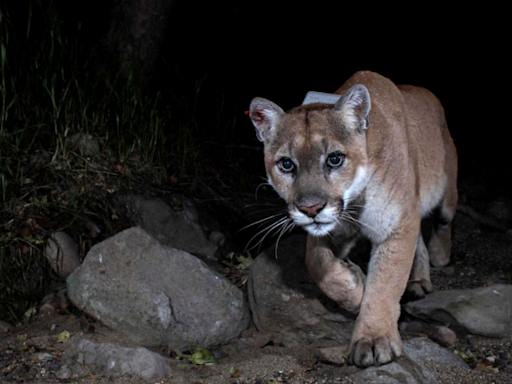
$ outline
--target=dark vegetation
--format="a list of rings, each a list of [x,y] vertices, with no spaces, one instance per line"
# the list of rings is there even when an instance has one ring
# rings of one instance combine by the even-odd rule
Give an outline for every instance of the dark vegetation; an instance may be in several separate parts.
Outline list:
[[[241,219],[242,192],[253,191],[261,179],[261,151],[240,144],[233,128],[238,117],[221,87],[211,84],[206,71],[201,76],[187,77],[176,62],[159,62],[168,69],[156,82],[144,83],[135,71],[114,69],[104,71],[98,40],[92,43],[80,23],[64,23],[58,8],[51,2],[33,1],[15,15],[10,14],[8,8],[0,3],[1,91],[0,129],[0,318],[14,324],[29,320],[31,308],[38,304],[43,296],[51,292],[58,279],[51,271],[43,253],[49,234],[62,229],[75,238],[82,258],[93,245],[128,226],[110,202],[109,195],[121,190],[136,189],[153,194],[179,192],[198,198],[225,226]],[[92,149],[80,145],[80,139],[92,144]],[[243,161],[238,161],[240,152],[244,154]]]

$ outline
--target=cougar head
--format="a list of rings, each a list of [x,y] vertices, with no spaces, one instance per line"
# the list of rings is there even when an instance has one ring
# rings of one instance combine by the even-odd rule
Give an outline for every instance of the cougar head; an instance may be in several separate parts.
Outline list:
[[[312,236],[325,236],[339,226],[344,225],[344,220],[350,220],[351,204],[363,191],[367,182],[367,170],[368,158],[366,148],[366,130],[369,124],[368,118],[371,102],[368,90],[362,85],[354,85],[334,105],[322,104],[315,104],[299,106],[286,113],[278,106],[271,101],[261,98],[253,99],[250,106],[250,117],[255,127],[258,139],[264,143],[264,159],[268,181],[287,204],[288,213],[297,225],[301,226]]]

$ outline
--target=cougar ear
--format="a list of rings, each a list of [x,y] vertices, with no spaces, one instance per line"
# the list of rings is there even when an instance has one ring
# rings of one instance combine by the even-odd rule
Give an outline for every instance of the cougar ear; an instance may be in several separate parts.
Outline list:
[[[280,107],[267,99],[256,97],[251,101],[250,108],[250,117],[252,122],[256,129],[256,133],[258,140],[262,141],[262,142],[268,139],[269,135],[274,129],[277,124],[285,113]]]
[[[371,108],[371,98],[368,90],[364,85],[356,84],[346,91],[336,103],[333,109],[336,112],[340,113],[345,121],[352,127],[357,128],[368,129],[369,125],[369,120],[368,116]]]

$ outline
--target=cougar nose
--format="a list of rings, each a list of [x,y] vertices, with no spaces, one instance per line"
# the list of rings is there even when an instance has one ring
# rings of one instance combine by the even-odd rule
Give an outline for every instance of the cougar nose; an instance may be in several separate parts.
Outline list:
[[[309,217],[313,218],[314,217],[326,206],[324,205],[316,205],[311,207],[305,206],[300,206],[298,207],[299,211],[300,211],[305,214]]]

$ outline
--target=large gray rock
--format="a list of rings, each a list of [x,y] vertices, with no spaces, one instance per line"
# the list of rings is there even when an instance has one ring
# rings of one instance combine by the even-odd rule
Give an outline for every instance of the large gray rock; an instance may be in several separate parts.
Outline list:
[[[106,343],[96,344],[86,339],[80,340],[75,348],[69,348],[66,355],[66,360],[77,364],[95,367],[108,373],[127,374],[133,374],[147,380],[157,379],[169,376],[172,372],[171,368],[162,356],[147,349],[142,347],[134,348],[128,348],[116,344]]]
[[[353,328],[353,322],[354,316],[340,308],[338,304],[326,297],[309,275],[305,262],[306,236],[300,235],[295,235],[279,242],[277,256],[274,248],[265,251],[257,257],[251,267],[248,283],[248,293],[250,306],[254,322],[259,331],[272,332],[282,334],[284,343],[298,342],[315,342],[321,340],[333,340],[343,344],[350,340]]]
[[[415,338],[404,342],[404,355],[395,362],[382,366],[376,367],[372,367],[362,370],[351,376],[351,379],[358,383],[395,384],[434,384],[438,383],[435,374],[428,367],[425,363],[428,360],[469,369],[468,365],[459,357],[427,339]]]
[[[133,222],[141,227],[163,244],[185,251],[206,260],[216,260],[218,251],[225,243],[225,236],[219,231],[215,222],[206,214],[200,213],[192,200],[181,196],[174,196],[172,205],[160,199],[139,195],[120,195],[116,196],[116,202],[124,207],[128,216]]]
[[[505,337],[512,334],[512,285],[499,284],[481,288],[465,290],[437,291],[420,300],[408,303],[404,307],[408,313],[419,318],[436,320],[448,324],[452,327],[459,328],[473,334],[491,337]]]
[[[442,347],[426,338],[414,338],[403,342],[404,353],[407,357],[419,364],[421,364],[428,360],[431,360],[440,363],[456,366],[463,368],[470,369],[468,365],[464,360],[447,349]]]
[[[69,297],[76,306],[109,327],[123,332],[133,340],[150,347],[164,345],[182,350],[198,346],[206,347],[225,343],[229,339],[238,336],[248,325],[250,317],[242,292],[223,277],[212,271],[199,259],[185,252],[164,246],[140,228],[130,228],[93,247],[87,255],[83,263],[67,280]]]

